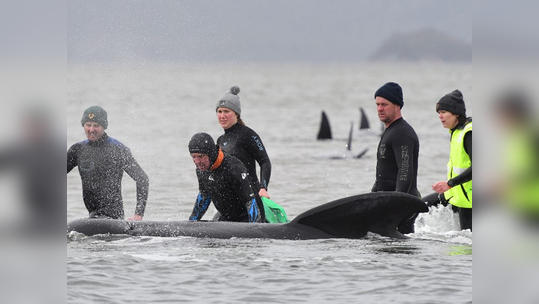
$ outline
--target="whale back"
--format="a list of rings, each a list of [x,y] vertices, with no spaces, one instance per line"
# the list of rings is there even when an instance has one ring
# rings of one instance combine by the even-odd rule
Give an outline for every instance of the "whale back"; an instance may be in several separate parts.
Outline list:
[[[199,221],[195,222],[187,221],[131,221],[107,219],[80,219],[69,222],[67,228],[68,232],[75,231],[89,236],[99,234],[120,234],[136,236],[151,236],[174,237],[184,236],[214,238],[256,238],[289,239],[349,238],[356,239],[364,237],[369,231],[380,235],[401,238],[406,237],[397,231],[397,225],[404,219],[415,213],[428,211],[426,204],[418,198],[404,193],[392,192],[379,192],[358,195],[336,200],[309,210],[297,216],[290,222],[284,224],[223,222]]]
[[[318,229],[335,237],[344,238],[360,238],[366,235],[370,231],[385,236],[400,238],[406,237],[397,231],[397,226],[402,220],[411,216],[416,213],[424,212],[428,212],[428,208],[424,202],[419,198],[405,193],[395,192],[377,192],[357,195],[340,199],[309,210],[297,216],[291,223],[299,225],[304,225]]]

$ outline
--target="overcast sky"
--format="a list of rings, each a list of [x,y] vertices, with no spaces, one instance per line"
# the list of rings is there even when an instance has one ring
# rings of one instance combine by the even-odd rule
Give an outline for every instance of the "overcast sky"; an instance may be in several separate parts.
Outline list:
[[[91,1],[75,0],[68,1],[67,48],[68,61],[138,61],[143,60],[188,61],[312,61],[319,62],[330,61],[353,62],[365,60],[375,51],[382,41],[395,33],[431,28],[445,32],[454,37],[468,42],[472,42],[472,1],[443,0],[439,1],[425,0],[208,0],[164,1],[103,0]]]

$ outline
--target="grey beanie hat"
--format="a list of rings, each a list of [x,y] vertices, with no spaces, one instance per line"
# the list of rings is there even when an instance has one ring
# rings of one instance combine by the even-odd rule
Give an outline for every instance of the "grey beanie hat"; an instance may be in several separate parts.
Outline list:
[[[81,121],[83,127],[85,123],[89,121],[95,122],[99,124],[105,129],[107,129],[108,125],[108,117],[107,113],[102,107],[98,106],[91,106],[84,111]]]
[[[240,116],[241,116],[241,105],[240,100],[238,94],[240,90],[239,86],[232,86],[229,91],[224,94],[217,103],[216,108],[216,110],[221,107],[229,108]]]

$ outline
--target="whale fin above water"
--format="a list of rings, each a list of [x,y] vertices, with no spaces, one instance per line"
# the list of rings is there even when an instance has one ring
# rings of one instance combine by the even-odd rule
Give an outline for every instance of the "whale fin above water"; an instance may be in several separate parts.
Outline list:
[[[354,156],[354,158],[359,159],[357,158],[361,158],[364,154],[365,155],[368,150],[368,147],[365,147],[362,151]]]
[[[351,122],[351,126],[348,139],[347,142],[347,146],[346,144],[347,150],[351,151],[351,147],[353,135],[353,122]]]
[[[364,110],[362,107],[359,108],[360,112],[360,120],[359,129],[362,130],[370,129],[370,125],[368,119]]]
[[[340,146],[321,154],[314,155],[315,158],[338,159],[357,159],[362,157],[368,151],[368,147],[364,147],[359,153],[352,152],[352,141],[354,137],[354,125],[352,121],[347,142],[345,147]]]
[[[317,137],[318,140],[332,139],[332,134],[330,125],[329,120],[325,112],[326,111],[322,111],[321,122],[319,130]]]

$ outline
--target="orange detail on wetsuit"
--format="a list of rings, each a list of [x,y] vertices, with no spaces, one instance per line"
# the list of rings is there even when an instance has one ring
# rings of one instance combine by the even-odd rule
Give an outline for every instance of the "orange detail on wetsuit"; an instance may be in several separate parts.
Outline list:
[[[218,156],[216,160],[213,165],[212,165],[210,169],[213,171],[215,170],[221,165],[224,158],[224,154],[221,149],[220,147],[219,149]]]

